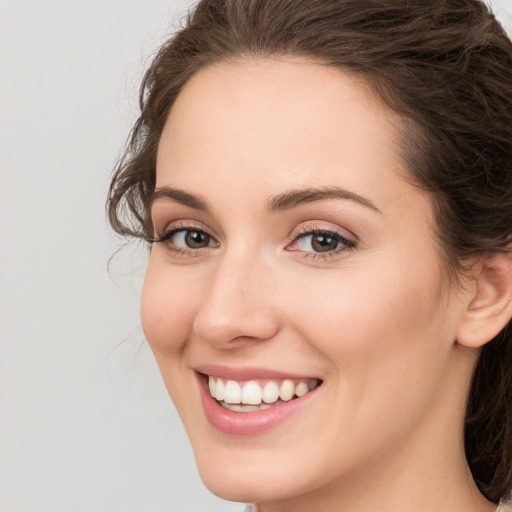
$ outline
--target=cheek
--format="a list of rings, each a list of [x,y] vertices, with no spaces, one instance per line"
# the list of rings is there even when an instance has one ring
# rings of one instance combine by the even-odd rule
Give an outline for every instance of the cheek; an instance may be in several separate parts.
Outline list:
[[[423,373],[430,372],[440,359],[448,354],[450,337],[454,336],[454,324],[448,316],[443,313],[443,302],[439,292],[440,272],[435,264],[419,266],[414,260],[403,261],[381,258],[379,266],[360,265],[326,278],[325,282],[305,283],[300,294],[295,296],[291,309],[310,343],[331,362],[332,371],[355,386],[366,386],[370,381],[385,382],[389,377],[410,376],[414,368],[421,368]]]
[[[183,282],[183,273],[177,272],[173,273],[163,264],[155,259],[150,258],[145,277],[141,301],[141,316],[142,326],[147,340],[154,352],[179,352],[187,342],[197,307],[197,289],[188,282],[185,286]]]
[[[362,272],[354,268],[324,282],[304,282],[300,292],[295,294],[290,309],[302,336],[328,364],[326,378],[329,384],[324,390],[328,392],[329,414],[333,428],[325,430],[324,437],[329,450],[348,460],[370,449],[369,439],[383,447],[392,445],[407,434],[412,425],[418,425],[437,401],[440,384],[443,380],[450,349],[453,323],[445,314],[436,284],[440,282],[441,277],[437,269],[410,265],[419,272],[413,272],[396,262],[387,267],[383,264],[373,271],[367,266]],[[340,458],[334,457],[331,471],[335,471]],[[351,439],[350,444],[340,443],[340,439]]]
[[[306,318],[312,332],[318,332],[316,338],[335,348],[342,347],[361,350],[365,347],[375,349],[389,344],[394,345],[408,338],[408,333],[422,330],[426,326],[432,325],[438,307],[434,292],[424,283],[415,284],[403,276],[375,276],[370,272],[354,272],[349,275],[337,276],[325,283],[324,288],[317,282],[309,286],[303,286],[300,295],[293,298],[297,318]],[[327,332],[331,332],[331,336],[322,336]],[[327,340],[337,341],[330,345]],[[322,288],[330,292],[321,292]],[[424,281],[428,284],[428,276]]]

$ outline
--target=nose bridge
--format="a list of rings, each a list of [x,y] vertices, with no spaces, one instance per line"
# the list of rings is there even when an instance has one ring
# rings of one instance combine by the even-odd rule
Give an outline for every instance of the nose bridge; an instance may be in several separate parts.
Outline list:
[[[237,340],[257,339],[261,340],[271,338],[277,332],[278,326],[275,310],[272,306],[272,291],[270,270],[263,260],[256,254],[241,250],[234,250],[219,257],[211,276],[204,298],[194,321],[194,327],[197,334],[202,338],[216,345],[223,346]]]

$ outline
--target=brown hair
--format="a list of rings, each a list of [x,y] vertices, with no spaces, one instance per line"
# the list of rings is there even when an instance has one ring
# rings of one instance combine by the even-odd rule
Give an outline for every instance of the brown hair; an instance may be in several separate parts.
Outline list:
[[[512,233],[512,45],[501,27],[483,3],[477,0],[202,0],[189,16],[185,27],[176,33],[160,50],[144,77],[140,95],[141,114],[133,129],[128,146],[114,173],[107,204],[110,223],[117,233],[150,241],[153,235],[147,199],[154,190],[157,145],[170,109],[185,83],[200,69],[216,63],[248,55],[289,55],[302,56],[358,74],[382,100],[413,128],[401,144],[415,184],[431,192],[437,221],[437,235],[450,269],[461,270],[460,262],[471,255],[505,250]],[[512,333],[509,326],[482,349],[469,394],[465,427],[466,455],[476,483],[487,498],[496,502],[510,489],[512,480]]]

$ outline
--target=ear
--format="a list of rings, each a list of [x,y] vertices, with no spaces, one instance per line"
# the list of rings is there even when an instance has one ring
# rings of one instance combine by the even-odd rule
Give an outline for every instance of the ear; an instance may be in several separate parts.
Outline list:
[[[512,317],[512,255],[504,253],[492,253],[473,267],[476,275],[474,283],[470,283],[468,288],[469,294],[467,305],[457,331],[457,342],[465,347],[477,348],[482,346],[493,339],[507,324]]]

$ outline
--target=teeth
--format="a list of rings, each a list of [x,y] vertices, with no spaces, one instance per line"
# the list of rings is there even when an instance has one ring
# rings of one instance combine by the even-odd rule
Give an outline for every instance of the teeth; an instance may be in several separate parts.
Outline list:
[[[282,401],[288,401],[294,396],[295,392],[295,386],[292,380],[285,380],[281,385],[279,392],[279,395]]]
[[[268,404],[273,403],[277,401],[279,397],[279,389],[276,383],[272,381],[268,381],[265,385],[263,389],[263,401]]]
[[[213,395],[213,397],[217,399],[218,401],[222,401],[224,400],[225,392],[225,383],[220,379],[218,379],[215,386],[215,391]],[[209,378],[212,380],[214,379]]]
[[[238,412],[252,412],[271,408],[271,406],[267,404],[256,405],[234,404],[228,404],[222,401],[221,406],[227,409]]]
[[[262,398],[263,393],[261,388],[256,382],[252,381],[246,384],[243,388],[241,402],[245,404],[256,405],[261,404]]]
[[[298,397],[300,397],[306,394],[309,390],[309,389],[308,385],[304,382],[301,382],[296,386],[295,393]]]
[[[215,380],[211,377],[209,377],[208,382],[209,390],[212,397],[216,398],[216,384]]]
[[[241,387],[237,382],[232,380],[228,380],[225,387],[224,394],[224,401],[229,404],[237,404],[241,403],[241,398],[242,392]]]
[[[314,379],[295,381],[287,379],[279,383],[275,381],[269,380],[262,387],[257,381],[249,381],[245,383],[240,383],[233,380],[224,380],[220,378],[215,378],[210,376],[208,379],[208,385],[211,396],[221,403],[222,406],[234,411],[247,412],[269,408],[269,404],[273,404],[280,400],[285,402],[291,400],[294,396],[301,397],[318,386],[319,382]]]

